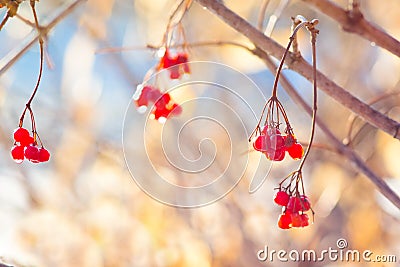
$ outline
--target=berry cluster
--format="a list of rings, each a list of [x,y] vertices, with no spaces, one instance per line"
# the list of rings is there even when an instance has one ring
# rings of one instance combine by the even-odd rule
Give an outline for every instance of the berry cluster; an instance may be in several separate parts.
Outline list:
[[[307,196],[303,195],[294,195],[290,196],[286,191],[279,190],[276,194],[274,198],[274,202],[282,207],[282,212],[279,217],[278,222],[278,226],[282,229],[288,229],[292,228],[305,227],[309,225],[309,216],[304,212],[311,211],[311,205],[309,200]]]
[[[181,114],[182,110],[181,106],[174,102],[171,97],[169,93],[161,93],[161,91],[153,86],[149,85],[143,86],[141,83],[137,88],[137,90],[133,98],[139,112],[144,113],[147,109],[150,104],[154,103],[151,113],[150,118],[163,122],[172,115],[177,116]]]
[[[46,162],[50,159],[50,155],[49,151],[42,146],[40,148],[38,147],[34,137],[30,135],[29,131],[24,128],[20,127],[15,130],[13,135],[14,139],[14,145],[11,150],[11,155],[16,163],[22,163],[24,159],[26,159],[33,163]]]
[[[188,64],[188,54],[185,52],[179,52],[174,56],[173,56],[168,48],[166,48],[164,54],[161,58],[159,63],[157,67],[157,70],[166,69],[168,69],[170,79],[179,79],[185,74],[190,74],[190,68]]]
[[[288,134],[281,134],[279,128],[275,127],[268,127],[268,125],[265,125],[259,136],[254,140],[253,145],[254,149],[265,154],[268,159],[274,161],[282,161],[285,156],[286,151],[293,159],[297,160],[302,158],[304,151],[302,145],[300,144],[292,133]]]
[[[293,159],[297,160],[303,158],[304,150],[301,144],[296,139],[292,128],[283,106],[276,96],[272,96],[265,105],[265,108],[268,108],[265,123],[262,130],[260,126],[261,119],[252,134],[249,140],[250,141],[252,136],[256,134],[256,138],[253,142],[253,148],[257,151],[264,153],[267,159],[274,161],[283,161],[286,151]],[[282,134],[279,128],[282,123],[282,119],[286,126],[284,134]]]

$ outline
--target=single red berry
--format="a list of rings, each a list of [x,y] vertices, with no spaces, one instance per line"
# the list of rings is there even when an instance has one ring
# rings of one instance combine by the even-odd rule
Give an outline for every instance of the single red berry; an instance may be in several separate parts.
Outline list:
[[[190,72],[190,68],[188,64],[187,65],[188,60],[188,56],[187,53],[179,53],[176,59],[177,63],[182,64],[181,67],[183,70],[183,72],[189,74]]]
[[[297,142],[297,140],[293,134],[289,134],[284,137],[285,141],[284,139],[285,143],[285,147],[288,148],[292,146],[293,144]]]
[[[24,155],[25,155],[25,158],[34,163],[38,163],[39,161],[39,149],[35,146],[31,145],[26,147]]]
[[[41,162],[47,162],[50,158],[50,154],[48,150],[43,147],[39,149],[38,154],[38,161]]]
[[[20,143],[23,146],[27,146],[33,143],[34,141],[33,137],[31,137],[29,132],[27,129],[20,127],[16,129],[15,130],[13,135],[15,141]]]
[[[20,142],[29,137],[30,137],[30,134],[28,130],[24,128],[20,127],[16,129],[15,128],[13,135],[14,139],[16,142]]]
[[[144,106],[147,107],[149,103],[149,93],[153,90],[152,87],[148,86],[144,86],[143,88],[138,87],[138,89],[136,89],[141,91],[138,94],[138,96],[136,100],[134,96],[134,98],[136,106],[140,108],[140,107]]]
[[[261,135],[256,138],[257,139],[253,142],[253,146],[255,150],[262,152],[266,152],[267,150],[267,144],[266,137],[265,135]]]
[[[172,66],[168,69],[170,73],[170,79],[179,79],[181,76],[181,74],[179,66],[173,65],[175,66]]]
[[[278,221],[278,227],[282,229],[290,229],[291,227],[292,220],[291,215],[287,213],[284,213],[280,215]]]
[[[293,213],[292,215],[291,213],[292,227],[304,227],[309,225],[309,220],[307,214],[305,214]]]
[[[14,146],[11,150],[11,155],[13,159],[16,163],[20,163],[23,162],[24,158],[24,146]]]
[[[294,159],[301,159],[304,153],[304,151],[302,145],[299,143],[294,143],[291,147],[287,148],[287,150],[290,156]]]
[[[284,159],[285,155],[285,150],[281,148],[276,150],[268,149],[266,153],[265,154],[268,159],[274,161],[282,161]]]
[[[286,206],[288,204],[290,197],[285,191],[279,191],[275,194],[274,201],[275,203],[281,206]]]
[[[292,227],[301,227],[302,225],[302,221],[301,216],[297,211],[296,213],[292,213],[291,216],[292,223]]]
[[[291,196],[287,205],[287,210],[288,210],[292,213],[296,213],[302,210],[302,206],[300,198],[296,196]]]
[[[310,225],[309,224],[309,218],[307,214],[301,214],[302,223],[303,227]]]
[[[149,101],[154,102],[155,102],[163,95],[160,91],[160,90],[156,88],[152,88],[151,92],[150,90],[147,96]]]
[[[174,59],[170,57],[169,51],[167,48],[163,56],[160,60],[159,65],[157,67],[158,70],[162,69],[166,69],[176,64]]]
[[[311,206],[310,202],[308,197],[304,195],[302,195],[301,197],[300,195],[300,199],[302,206],[302,211],[306,211],[310,210]]]
[[[160,97],[159,97],[155,103],[156,108],[162,109],[166,107],[171,100],[171,98],[169,94],[170,93],[165,93]]]
[[[188,61],[188,57],[187,53],[178,53],[177,58],[176,56],[176,60],[177,64],[186,63]]]

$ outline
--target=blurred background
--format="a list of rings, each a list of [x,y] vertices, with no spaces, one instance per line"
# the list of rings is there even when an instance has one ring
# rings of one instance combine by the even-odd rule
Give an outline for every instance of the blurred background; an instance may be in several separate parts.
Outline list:
[[[331,141],[317,128],[316,144],[304,169],[305,186],[315,211],[315,224],[302,229],[282,230],[276,226],[280,208],[273,203],[274,189],[282,178],[295,169],[298,163],[288,158],[274,165],[265,182],[255,194],[248,193],[252,173],[258,168],[268,171],[269,163],[254,151],[246,139],[237,139],[255,125],[255,117],[242,117],[245,127],[231,119],[233,110],[215,109],[224,118],[223,123],[230,132],[194,125],[180,145],[195,157],[199,155],[199,141],[206,136],[212,139],[217,156],[214,163],[221,169],[242,160],[229,156],[231,146],[240,146],[247,160],[246,170],[235,188],[220,200],[203,207],[190,209],[176,208],[161,203],[142,191],[131,176],[124,158],[126,148],[128,165],[141,169],[142,178],[153,175],[153,170],[144,168],[141,162],[151,159],[154,168],[167,174],[172,182],[197,185],[198,180],[185,182],[185,174],[164,162],[158,146],[148,146],[149,158],[135,157],[135,144],[143,141],[135,135],[135,129],[142,132],[141,114],[130,113],[128,108],[133,94],[148,70],[158,62],[155,50],[143,49],[148,44],[161,45],[170,11],[176,2],[171,0],[133,1],[90,0],[75,9],[51,31],[45,43],[47,61],[38,94],[32,104],[40,137],[51,153],[51,161],[45,164],[15,163],[11,160],[12,133],[35,84],[39,66],[39,44],[34,45],[0,77],[0,258],[3,262],[17,266],[297,266],[366,266],[356,262],[262,262],[257,259],[257,251],[266,247],[276,250],[337,249],[336,240],[346,238],[350,249],[370,250],[377,255],[395,255],[400,262],[400,211],[382,196],[365,176],[359,173],[349,161],[332,151]],[[366,102],[381,98],[373,106],[396,120],[400,119],[399,99],[400,59],[360,37],[343,32],[335,22],[302,1],[291,0],[282,10],[271,36],[285,47],[290,33],[291,17],[300,14],[309,19],[320,19],[318,42],[318,68],[330,78]],[[350,144],[375,172],[387,181],[396,192],[400,193],[399,141],[357,119],[352,128]],[[260,89],[266,99],[271,93],[273,75],[260,60],[239,47],[215,45],[189,48],[190,60],[213,61],[225,64],[248,76]],[[189,43],[208,41],[233,41],[250,46],[250,42],[194,2],[183,21]],[[377,1],[364,0],[361,8],[366,18],[377,24],[394,37],[400,40],[400,3],[396,0]],[[319,114],[339,139],[349,140],[349,122],[353,114],[320,92]],[[31,35],[32,28],[17,18],[11,18],[0,34],[0,59],[24,45]],[[279,92],[299,141],[308,142],[310,119],[280,88]],[[255,25],[262,1],[226,0],[226,5]],[[243,107],[233,105],[227,94],[212,91],[180,90],[175,94],[176,100],[206,96],[225,102],[239,110]],[[67,1],[42,1],[36,4],[40,23],[63,9]],[[311,84],[289,69],[284,71],[302,96],[311,102]],[[223,70],[206,74],[215,82],[229,81],[246,87],[240,75],[227,76]],[[262,108],[260,93],[252,88],[245,98],[258,118]],[[306,32],[299,32],[300,51],[310,61],[309,37]],[[123,147],[122,137],[125,112],[130,133],[129,147]],[[271,0],[266,12],[265,26],[280,4],[279,0]],[[198,105],[171,121],[177,125],[197,112]],[[19,15],[32,20],[29,3],[22,3]],[[214,181],[213,172],[207,172],[195,178]],[[171,131],[163,134],[166,143],[175,138]],[[369,263],[373,266],[400,266],[395,263]],[[344,8],[348,1],[334,1]],[[29,129],[30,123],[27,117],[24,126]]]

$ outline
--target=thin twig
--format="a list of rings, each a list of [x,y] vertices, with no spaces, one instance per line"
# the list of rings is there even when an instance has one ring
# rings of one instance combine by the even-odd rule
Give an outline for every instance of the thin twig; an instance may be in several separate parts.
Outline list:
[[[6,72],[28,49],[38,41],[39,35],[35,28],[21,43],[21,44],[12,50],[5,56],[0,60],[0,76]],[[88,0],[76,0],[71,3],[62,6],[59,10],[54,12],[52,17],[47,20],[44,24],[45,26],[41,27],[41,30],[43,37],[63,19],[72,12],[73,12],[78,5]]]
[[[369,106],[335,83],[319,71],[317,73],[317,78],[319,82],[319,88],[338,102],[349,109],[356,113],[366,121],[372,125],[386,132],[395,138],[400,139],[400,123],[395,121]],[[253,27],[250,23],[229,9],[219,1],[205,0],[195,0],[199,3],[217,15],[227,24],[250,39],[257,47],[268,53],[278,59],[285,52],[285,48]],[[313,72],[312,67],[304,58],[296,58],[293,56],[291,61],[289,60],[285,63],[288,67],[300,74],[310,81],[313,79]]]
[[[320,11],[338,22],[342,26],[343,30],[352,33],[354,33],[366,39],[387,50],[400,58],[400,42],[387,33],[383,30],[365,19],[359,9],[360,8],[354,8],[354,3],[356,6],[358,2],[354,0],[352,4],[353,8],[349,10],[345,10],[333,2],[328,0],[301,0],[312,5]]]

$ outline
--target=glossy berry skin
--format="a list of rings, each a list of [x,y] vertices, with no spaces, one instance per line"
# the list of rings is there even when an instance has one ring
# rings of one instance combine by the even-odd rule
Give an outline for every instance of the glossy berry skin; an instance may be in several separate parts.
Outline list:
[[[138,91],[135,95],[134,100],[135,103],[138,108],[144,107],[147,107],[141,109],[146,109],[149,104],[156,101],[162,96],[162,94],[159,89],[147,85],[142,88],[138,85]]]
[[[34,142],[34,141],[33,137],[31,137],[29,132],[27,129],[20,127],[16,129],[15,130],[13,135],[15,142],[21,143],[20,144],[23,146],[27,146]]]
[[[11,150],[11,155],[13,159],[16,163],[22,163],[25,157],[24,154],[24,146],[14,146]]]
[[[14,139],[16,142],[20,142],[30,137],[30,134],[28,130],[24,128],[20,127],[16,129],[15,128],[13,135]]]
[[[286,206],[288,204],[290,197],[285,191],[279,191],[275,194],[274,201],[275,203],[281,206]]]
[[[39,149],[38,154],[38,161],[41,162],[47,162],[50,158],[50,154],[48,150],[43,147]]]
[[[278,221],[278,227],[282,229],[290,229],[291,227],[292,221],[291,214],[287,213],[284,213],[280,215]]]
[[[266,138],[268,138],[264,135],[259,135],[253,143],[253,148],[258,151],[262,152],[266,152],[267,150],[267,142]]]
[[[283,149],[271,150],[273,149],[268,149],[266,153],[265,154],[268,159],[274,161],[282,161],[284,159],[285,155],[285,150]]]
[[[285,140],[283,136],[280,134],[272,134],[270,137],[270,146],[272,149],[279,150],[284,149],[285,144]]]
[[[36,163],[40,162],[39,159],[39,149],[35,146],[31,145],[26,147],[25,152],[24,154],[26,159],[34,163]]]
[[[294,143],[291,147],[287,148],[287,150],[289,154],[292,158],[298,160],[296,159],[301,159],[304,153],[304,151],[302,145],[299,143]]]
[[[311,209],[311,205],[309,200],[307,196],[303,195],[301,196],[300,197],[300,201],[302,205],[302,211],[307,211]]]
[[[170,79],[178,79],[185,73],[190,73],[190,68],[187,62],[188,62],[188,57],[187,53],[183,52],[178,53],[176,56],[172,56],[167,48],[157,67],[157,70],[166,69],[168,69],[169,73]]]
[[[296,213],[302,210],[302,206],[300,198],[295,196],[291,196],[287,205],[287,210],[291,212],[292,213]]]
[[[304,227],[309,225],[309,219],[307,215],[308,214],[304,214],[294,213],[295,214],[291,214],[292,226],[293,227]]]

